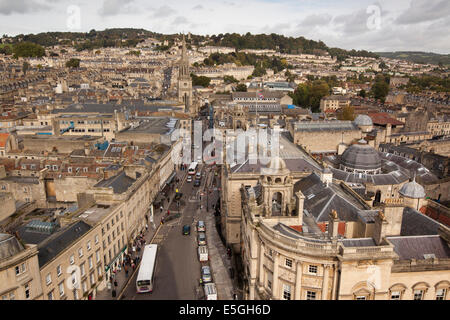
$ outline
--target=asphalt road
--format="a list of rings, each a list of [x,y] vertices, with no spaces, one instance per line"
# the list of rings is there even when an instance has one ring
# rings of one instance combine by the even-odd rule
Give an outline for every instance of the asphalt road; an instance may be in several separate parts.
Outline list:
[[[148,293],[138,294],[135,287],[137,271],[125,289],[123,299],[128,300],[168,300],[189,299],[196,300],[201,298],[203,294],[202,289],[199,284],[201,264],[198,259],[196,238],[197,234],[196,229],[196,221],[202,220],[206,217],[206,213],[198,211],[199,205],[199,201],[192,199],[206,183],[207,177],[203,175],[201,187],[194,187],[193,182],[189,183],[184,181],[180,190],[183,194],[183,199],[186,204],[181,217],[176,221],[173,220],[164,224],[155,238],[154,242],[160,245],[155,273],[154,288],[152,293]],[[182,235],[182,227],[186,224],[191,225],[191,235]],[[204,195],[201,202],[205,203],[206,198]]]

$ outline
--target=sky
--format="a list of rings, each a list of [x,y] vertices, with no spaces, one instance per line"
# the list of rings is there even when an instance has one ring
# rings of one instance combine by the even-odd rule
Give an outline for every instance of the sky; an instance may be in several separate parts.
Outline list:
[[[194,34],[209,35],[223,33],[275,33],[295,37],[302,36],[308,39],[323,41],[327,46],[348,49],[378,51],[421,51],[450,54],[450,0],[343,0],[339,1],[321,0],[195,0],[188,1],[176,0],[30,0],[0,0],[0,35],[6,34],[11,35],[56,31],[88,32],[92,29],[101,30],[118,27],[142,28],[150,31],[167,34],[190,32]]]

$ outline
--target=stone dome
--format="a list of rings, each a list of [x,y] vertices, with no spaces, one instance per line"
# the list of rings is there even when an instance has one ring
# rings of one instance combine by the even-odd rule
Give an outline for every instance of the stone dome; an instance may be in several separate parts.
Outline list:
[[[262,173],[268,175],[284,175],[288,173],[289,173],[289,169],[287,167],[285,162],[281,157],[277,156],[272,158],[271,159],[266,168],[262,168]]]
[[[286,164],[284,160],[280,157],[273,157],[270,161],[268,165],[268,168],[274,170],[281,170],[286,168]]]
[[[368,170],[366,171],[381,170],[381,159],[377,151],[373,147],[369,146],[365,140],[360,140],[357,144],[353,144],[345,150],[341,156],[341,165],[347,168],[357,170]]]
[[[419,184],[414,180],[403,185],[399,192],[402,196],[410,198],[417,199],[424,198],[425,196],[425,191],[423,187]]]
[[[372,126],[373,124],[373,122],[371,118],[367,115],[360,114],[355,118],[354,123],[359,126]]]
[[[16,237],[12,236],[14,235],[0,233],[0,261],[6,259],[8,259],[24,250],[25,250],[24,246],[18,241]]]

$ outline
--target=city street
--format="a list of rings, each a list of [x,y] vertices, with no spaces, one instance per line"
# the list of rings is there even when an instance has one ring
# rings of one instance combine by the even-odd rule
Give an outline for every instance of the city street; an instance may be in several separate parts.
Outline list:
[[[154,288],[153,293],[137,294],[135,285],[137,273],[136,271],[123,293],[122,299],[130,300],[189,299],[197,300],[203,298],[203,290],[199,283],[201,265],[198,259],[197,252],[197,242],[196,222],[199,220],[205,220],[207,216],[213,216],[213,211],[206,212],[206,208],[199,209],[201,189],[203,190],[207,181],[211,182],[214,177],[214,171],[205,170],[204,165],[199,165],[199,170],[203,170],[202,179],[200,187],[194,187],[192,182],[186,182],[186,178],[180,182],[181,186],[178,191],[184,194],[180,202],[185,204],[180,218],[166,222],[160,229],[152,242],[159,245],[159,249],[154,280]],[[212,204],[217,201],[218,191],[210,193],[209,202],[209,209],[212,209]],[[182,227],[187,224],[191,226],[191,235],[182,235]],[[201,201],[205,207],[207,198],[204,194]],[[215,229],[210,231],[217,232]]]

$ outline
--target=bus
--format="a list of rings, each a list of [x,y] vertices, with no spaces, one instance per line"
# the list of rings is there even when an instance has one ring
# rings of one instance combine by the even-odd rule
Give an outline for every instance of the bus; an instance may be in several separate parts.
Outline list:
[[[194,175],[196,172],[198,164],[198,162],[192,162],[189,167],[188,170],[188,174],[190,175]]]
[[[156,262],[156,258],[158,247],[156,244],[150,244],[145,246],[137,278],[136,283],[137,293],[153,292],[154,275]]]

